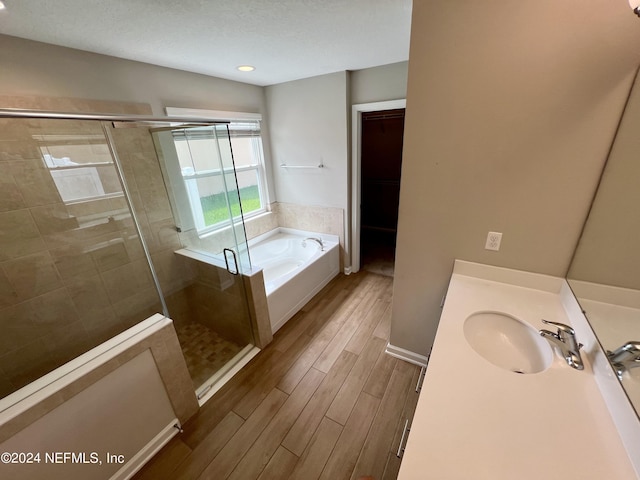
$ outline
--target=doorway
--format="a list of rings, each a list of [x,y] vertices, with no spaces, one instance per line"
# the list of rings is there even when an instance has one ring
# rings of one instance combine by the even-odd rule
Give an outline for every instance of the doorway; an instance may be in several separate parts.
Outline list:
[[[388,276],[393,276],[397,227],[404,126],[405,100],[354,106],[354,142],[353,204],[352,227],[352,271],[356,272],[361,269]]]
[[[404,123],[405,109],[395,109],[382,111],[366,112],[362,114],[361,157],[361,218],[360,261],[361,269],[393,277],[398,216]]]

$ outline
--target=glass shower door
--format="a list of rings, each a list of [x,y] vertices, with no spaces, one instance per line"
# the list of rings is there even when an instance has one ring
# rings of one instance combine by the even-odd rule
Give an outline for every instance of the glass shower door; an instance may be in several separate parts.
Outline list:
[[[227,209],[233,239],[232,244],[236,251],[231,253],[229,247],[223,250],[226,265],[230,265],[230,252],[235,264],[236,271],[248,271],[251,267],[250,258],[243,216],[243,212],[238,179],[235,167],[228,126],[223,124],[212,127],[217,139],[217,143],[219,150],[220,167],[222,172],[222,179],[224,184]]]
[[[203,127],[179,128],[154,133],[154,141],[161,152],[166,180],[170,187],[173,208],[179,228],[183,234],[184,242],[186,247],[214,256],[229,267],[230,272],[240,273],[251,268],[244,223],[242,216],[242,207],[228,127],[224,124]]]
[[[189,274],[189,281],[181,290],[174,293],[165,291],[170,316],[173,320],[199,397],[204,396],[219,376],[226,371],[253,347],[254,341],[249,307],[242,274],[251,268],[242,213],[242,208],[228,129],[225,123],[207,126],[162,128],[154,130],[152,134],[172,214],[172,221],[183,249],[178,250],[178,256]]]

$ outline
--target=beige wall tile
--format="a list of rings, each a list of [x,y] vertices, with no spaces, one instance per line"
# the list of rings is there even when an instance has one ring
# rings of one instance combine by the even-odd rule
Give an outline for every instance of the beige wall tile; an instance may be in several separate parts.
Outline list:
[[[260,348],[263,348],[273,340],[273,337],[268,308],[267,298],[264,286],[264,281],[263,272],[259,271],[258,273],[250,277],[244,276],[242,278],[244,282],[248,302],[254,340],[255,345]]]
[[[123,194],[123,196],[118,196],[109,198],[108,201],[110,205],[110,210],[118,210],[127,211],[128,213],[129,208],[128,203],[126,199]]]
[[[226,339],[241,345],[253,343],[253,333],[251,325],[251,320],[246,299],[243,290],[241,295],[234,295],[208,287],[200,282],[189,287],[188,292],[195,320],[213,330]]]
[[[260,235],[268,232],[278,227],[277,215],[273,211],[261,216],[248,219],[245,223],[247,239],[252,239]]]
[[[190,321],[192,316],[191,312],[191,308],[185,288],[168,295],[165,295],[165,299],[169,313],[169,317],[173,320],[176,325],[179,325]]]
[[[169,249],[176,250],[182,248],[182,245],[180,241],[173,217],[155,222],[150,222],[150,226],[155,242],[155,248],[162,249]]]
[[[2,372],[0,372],[0,398],[2,398],[7,395],[11,394],[16,389],[13,384],[6,375]]]
[[[49,171],[44,169],[28,170],[22,175],[14,177],[17,186],[25,202],[29,206],[34,206],[50,204],[60,202],[61,198],[56,185],[53,180]]]
[[[28,138],[5,138],[0,141],[0,161],[6,162],[7,161],[15,161],[25,159],[36,159],[41,158],[40,152],[36,145],[32,142],[26,141]]]
[[[0,261],[11,259],[44,250],[46,246],[28,209],[0,213]]]
[[[110,300],[114,303],[119,302],[134,295],[138,292],[153,286],[152,278],[147,263],[143,260],[137,260],[133,262],[102,273],[103,280]]]
[[[98,270],[91,256],[79,245],[69,245],[64,247],[53,249],[49,251],[60,277],[64,280],[75,281],[79,279],[90,277],[97,274]]]
[[[49,332],[61,326],[71,324],[79,319],[77,312],[72,301],[65,288],[61,288],[34,298],[27,302],[31,311],[31,317],[34,324],[38,329],[42,329],[40,334],[43,336]]]
[[[166,192],[164,184],[147,184],[139,187],[139,194],[143,204],[144,210],[147,215],[149,222],[154,222],[167,219],[172,219],[172,213],[170,204]]]
[[[63,285],[61,279],[58,274],[53,261],[48,252],[40,252],[32,255],[25,256],[15,260],[7,261],[2,263],[2,268],[18,297],[19,301],[25,300],[59,288]]]
[[[131,151],[127,152],[126,161],[131,168],[137,180],[138,179],[144,178],[155,183],[163,181],[162,175],[158,160],[154,149],[150,150],[142,151]],[[117,149],[122,150],[122,146],[117,144]],[[144,148],[141,142],[140,144],[140,148]],[[140,142],[144,141],[141,137]]]
[[[89,322],[93,316],[105,309],[111,307],[111,303],[103,284],[102,277],[98,275],[73,282],[67,285],[66,289],[71,300],[80,318]]]
[[[126,327],[131,326],[143,320],[156,313],[162,313],[162,309],[157,291],[154,286],[136,292],[135,294],[114,303],[113,307],[116,314]]]
[[[155,335],[163,341],[156,347],[152,347],[151,351],[158,366],[162,379],[169,394],[172,405],[176,414],[182,423],[195,414],[199,408],[189,373],[181,349],[175,330],[173,325],[168,325]]]
[[[118,234],[118,238],[105,238],[105,240],[95,245],[94,249],[91,251],[91,255],[99,271],[107,271],[112,269],[129,263],[130,259],[123,239]]]
[[[12,176],[8,171],[9,169],[5,167],[6,163],[0,161],[0,211],[18,210],[26,207],[26,203],[19,189]]]
[[[90,341],[82,322],[78,320],[76,322],[56,328],[43,339],[52,362],[57,366],[61,365],[84,353],[94,346]]]
[[[42,339],[38,339],[26,344],[17,349],[0,357],[0,368],[8,379],[18,388],[23,386],[51,371],[54,367],[54,363],[48,355],[46,346]]]
[[[112,199],[108,198],[104,199],[100,199],[89,201],[87,201],[66,205],[67,212],[70,216],[81,217],[103,213],[111,213],[114,209]]]
[[[120,183],[119,178],[114,166],[112,165],[101,165],[93,167],[98,176],[98,180],[102,187],[103,192],[106,194],[113,195],[122,194],[122,187]],[[105,199],[95,200],[84,202],[80,205],[100,203],[108,203],[108,199]],[[101,159],[95,159],[98,161]]]
[[[189,271],[180,257],[171,250],[165,250],[151,254],[153,264],[158,278],[164,294],[169,295],[177,291],[182,289],[187,285],[193,281],[194,277],[189,277]]]
[[[5,353],[11,352],[32,341],[40,335],[32,320],[32,311],[29,304],[23,302],[19,304],[0,309],[0,328],[2,332],[0,336],[0,352]]]
[[[109,307],[97,308],[92,309],[91,315],[82,316],[81,320],[90,340],[95,346],[107,340],[124,331],[127,327],[117,315],[112,307],[108,306]]]
[[[3,270],[0,267],[0,309],[8,306],[13,305],[19,302],[17,293],[10,282]]]
[[[41,234],[46,235],[69,231],[79,228],[77,218],[70,215],[63,203],[56,203],[54,204],[31,208],[30,210]]]
[[[142,258],[145,256],[141,241],[138,235],[136,230],[132,228],[125,231],[121,231],[122,238],[123,238],[127,254],[131,260],[131,261]]]
[[[8,161],[3,163],[4,172],[9,175],[13,175],[15,177],[25,176],[30,172],[36,170],[46,170],[41,156],[39,152],[37,157],[29,159],[20,159]]]
[[[337,235],[342,239],[344,238],[343,210],[335,207],[310,206],[282,203],[276,203],[277,207],[273,209],[276,213],[278,221],[278,225],[287,228],[291,228],[304,230],[321,233],[325,233]]]

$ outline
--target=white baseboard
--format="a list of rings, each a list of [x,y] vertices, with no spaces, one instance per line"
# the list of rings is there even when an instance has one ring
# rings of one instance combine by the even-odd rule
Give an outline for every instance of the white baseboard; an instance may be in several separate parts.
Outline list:
[[[180,432],[180,423],[177,418],[173,420],[133,457],[126,462],[109,480],[127,480],[134,476],[157,452],[177,434]]]
[[[386,349],[386,353],[392,356],[411,363],[421,366],[426,366],[428,362],[428,357],[426,356],[415,353],[399,347],[394,346],[388,343]]]

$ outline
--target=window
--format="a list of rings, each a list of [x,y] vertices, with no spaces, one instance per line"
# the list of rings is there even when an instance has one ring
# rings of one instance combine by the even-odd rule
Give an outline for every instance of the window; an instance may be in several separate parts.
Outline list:
[[[207,233],[231,224],[229,213],[230,208],[233,221],[239,221],[242,215],[246,218],[265,212],[268,204],[266,190],[262,145],[259,120],[235,120],[228,124],[204,127],[194,127],[172,131],[173,141],[180,168],[180,172],[189,201],[195,227],[199,234]]]

